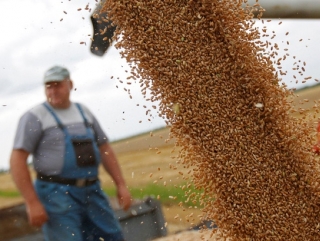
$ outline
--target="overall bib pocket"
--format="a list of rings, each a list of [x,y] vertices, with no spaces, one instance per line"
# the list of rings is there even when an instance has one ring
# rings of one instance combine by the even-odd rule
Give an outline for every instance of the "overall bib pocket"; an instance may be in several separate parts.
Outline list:
[[[80,167],[85,167],[92,166],[96,165],[96,159],[95,152],[93,147],[93,143],[92,139],[72,139],[72,142],[76,158],[77,164]]]

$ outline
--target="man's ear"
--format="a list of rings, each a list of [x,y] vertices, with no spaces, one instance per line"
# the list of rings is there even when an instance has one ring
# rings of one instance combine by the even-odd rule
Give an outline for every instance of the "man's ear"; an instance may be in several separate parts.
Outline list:
[[[69,86],[70,92],[73,88],[73,81],[71,80],[69,80]]]

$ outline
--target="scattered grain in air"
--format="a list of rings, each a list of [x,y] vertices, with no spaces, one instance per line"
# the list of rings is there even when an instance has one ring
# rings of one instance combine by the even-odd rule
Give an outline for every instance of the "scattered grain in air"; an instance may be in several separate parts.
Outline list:
[[[319,223],[320,209],[318,193],[320,180],[320,172],[317,161],[310,149],[314,143],[314,125],[303,109],[297,111],[303,118],[293,117],[294,109],[288,99],[293,98],[293,93],[280,84],[282,72],[282,61],[275,60],[282,49],[281,44],[260,46],[257,41],[271,41],[275,36],[274,30],[270,36],[254,27],[254,11],[263,11],[259,5],[248,6],[244,12],[239,1],[211,1],[167,0],[139,1],[139,8],[130,1],[106,0],[102,10],[108,12],[108,17],[117,24],[115,48],[121,49],[121,56],[131,64],[131,71],[138,76],[142,94],[150,93],[150,101],[159,101],[158,111],[170,128],[170,134],[175,140],[175,144],[179,149],[178,163],[191,169],[192,184],[204,191],[207,195],[198,198],[203,205],[202,209],[207,219],[215,221],[225,240],[292,240],[292,236],[299,240],[320,241]],[[183,167],[170,166],[170,168],[182,173]],[[265,20],[266,25],[272,20]],[[302,72],[301,66],[296,71]]]
[[[66,10],[65,12],[64,10],[63,13],[67,14]]]
[[[153,173],[151,173],[150,172],[149,177],[152,177],[153,175]]]
[[[83,9],[79,8],[78,7],[77,11],[81,11]]]

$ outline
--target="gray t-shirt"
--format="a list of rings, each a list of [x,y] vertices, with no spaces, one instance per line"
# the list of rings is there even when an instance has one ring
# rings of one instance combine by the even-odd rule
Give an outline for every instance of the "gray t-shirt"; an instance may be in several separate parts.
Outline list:
[[[56,121],[43,104],[41,104],[36,106],[24,114],[20,119],[14,141],[13,149],[22,149],[32,154],[33,156],[33,163],[35,170],[47,175],[57,175],[61,173],[63,166],[65,146],[64,141],[64,133],[58,126]],[[53,109],[63,124],[67,129],[68,133],[72,135],[76,134],[81,135],[86,133],[86,128],[83,119],[79,110],[73,102],[70,107],[66,109]],[[108,139],[98,122],[88,108],[81,104],[84,114],[88,121],[92,126],[98,145],[108,142]]]

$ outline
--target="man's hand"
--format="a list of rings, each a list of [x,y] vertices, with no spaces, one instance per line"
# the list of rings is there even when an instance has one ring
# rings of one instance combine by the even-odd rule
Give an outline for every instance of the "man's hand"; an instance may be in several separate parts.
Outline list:
[[[117,193],[118,201],[120,205],[124,210],[128,210],[130,208],[132,200],[131,195],[129,191],[126,186],[119,186],[117,189]]]
[[[14,182],[24,198],[26,205],[27,212],[30,224],[38,227],[42,226],[48,219],[47,214],[37,195],[33,186],[32,181],[27,163],[27,158],[29,154],[28,152],[22,149],[14,149],[11,154],[10,163],[10,171]]]
[[[129,209],[132,200],[131,195],[127,187],[126,186],[125,181],[122,175],[119,164],[115,155],[111,147],[108,143],[105,143],[99,146],[100,152],[102,159],[102,163],[105,169],[110,175],[114,182],[117,188],[117,193],[118,201],[121,207],[125,210]]]
[[[27,212],[30,225],[37,227],[41,227],[48,219],[48,216],[41,202],[39,201],[34,201],[34,202],[27,204]]]

